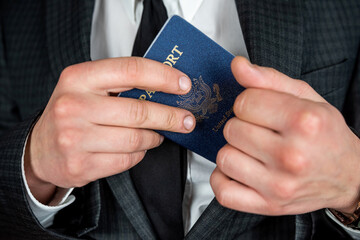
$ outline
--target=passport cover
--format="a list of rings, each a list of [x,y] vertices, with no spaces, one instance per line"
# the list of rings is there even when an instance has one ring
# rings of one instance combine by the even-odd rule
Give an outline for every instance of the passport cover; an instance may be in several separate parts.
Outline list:
[[[245,89],[238,84],[232,74],[230,65],[234,56],[205,35],[185,20],[178,16],[174,16],[168,20],[147,51],[144,57],[150,59],[155,60],[181,71],[188,75],[192,81],[192,87],[189,93],[185,95],[176,95],[159,92],[135,89],[120,93],[119,96],[151,101],[177,107],[186,109],[193,113],[196,119],[196,127],[191,133],[187,134],[164,131],[156,131],[175,142],[192,151],[215,163],[217,152],[227,143],[223,135],[223,129],[226,121],[234,116],[232,108],[235,98]]]

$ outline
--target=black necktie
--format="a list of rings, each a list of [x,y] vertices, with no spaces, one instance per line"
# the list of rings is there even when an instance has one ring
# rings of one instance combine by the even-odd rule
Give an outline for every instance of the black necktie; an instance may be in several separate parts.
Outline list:
[[[149,218],[157,234],[159,239],[183,239],[184,233],[182,218],[182,204],[183,192],[185,184],[186,168],[186,150],[166,139],[160,147],[148,151],[144,159],[136,166],[130,170],[130,174],[138,194],[143,204]],[[162,0],[143,0],[144,7],[141,22],[136,37],[132,54],[134,56],[143,56],[149,46],[167,19],[167,12]]]
[[[167,12],[162,0],[143,0],[143,11],[141,20],[138,31],[136,36],[132,53],[133,56],[138,56],[142,57],[145,53],[148,48],[167,19]]]

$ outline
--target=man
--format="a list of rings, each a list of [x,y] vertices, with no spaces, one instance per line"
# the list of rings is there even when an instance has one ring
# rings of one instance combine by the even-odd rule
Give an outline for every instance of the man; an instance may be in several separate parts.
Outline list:
[[[139,187],[127,171],[143,159],[147,150],[158,147],[163,141],[162,137],[149,129],[167,130],[184,133],[191,132],[195,126],[194,116],[187,111],[146,102],[110,97],[108,93],[124,91],[135,87],[185,95],[191,87],[185,74],[152,61],[136,58],[119,58],[87,62],[98,48],[92,34],[100,29],[90,19],[103,10],[104,2],[79,1],[39,2],[33,3],[2,3],[1,36],[1,126],[4,130],[16,125],[1,137],[1,196],[1,237],[51,239],[71,237],[108,239],[129,238],[149,239],[163,236],[146,205],[146,199],[138,197]],[[360,121],[360,85],[358,52],[359,46],[359,3],[331,1],[304,2],[300,1],[235,1],[247,48],[251,62],[268,68],[251,65],[245,58],[236,58],[231,66],[238,83],[247,88],[234,103],[235,117],[225,125],[224,135],[228,143],[218,154],[216,167],[211,178],[212,188],[218,201],[212,201],[185,237],[190,239],[209,238],[279,239],[320,237],[323,233],[345,238],[343,227],[324,216],[323,208],[334,209],[348,216],[356,210],[359,200],[359,171],[360,142],[347,126],[359,129]],[[57,205],[64,196],[70,205],[62,208],[48,226],[39,223],[41,216],[32,205],[36,200],[44,204]],[[64,192],[73,186],[76,200],[73,204]],[[26,180],[21,174],[23,155]],[[46,213],[46,218],[52,219],[53,215]],[[29,120],[24,119],[32,114],[36,114]],[[141,10],[135,8],[135,16]],[[342,111],[345,120],[336,108]]]

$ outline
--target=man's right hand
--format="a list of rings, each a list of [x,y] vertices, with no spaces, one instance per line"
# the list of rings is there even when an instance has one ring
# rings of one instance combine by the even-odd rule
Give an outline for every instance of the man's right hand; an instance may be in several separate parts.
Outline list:
[[[135,88],[165,92],[173,94],[185,94],[191,89],[191,81],[186,75],[179,71],[154,61],[141,58],[130,57],[109,59],[82,63],[68,67],[62,73],[55,89],[42,115],[34,127],[27,144],[25,156],[25,171],[27,181],[33,195],[41,202],[45,204],[50,201],[57,187],[67,188],[83,186],[92,181],[122,172],[136,165],[144,156],[147,150],[159,146],[164,138],[150,129],[187,133],[191,132],[195,126],[195,118],[189,111],[142,100],[108,96],[110,92],[122,92]]]

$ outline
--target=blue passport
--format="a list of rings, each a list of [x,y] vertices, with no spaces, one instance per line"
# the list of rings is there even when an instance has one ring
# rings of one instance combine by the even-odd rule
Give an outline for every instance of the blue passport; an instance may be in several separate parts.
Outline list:
[[[178,16],[173,16],[166,23],[145,54],[145,58],[155,60],[181,71],[188,75],[192,81],[192,87],[190,92],[185,95],[175,95],[159,92],[136,89],[120,93],[119,96],[151,101],[177,107],[186,109],[193,113],[197,121],[195,130],[188,134],[168,132],[169,131],[156,131],[164,136],[190,150],[215,163],[217,153],[226,143],[223,133],[224,126],[228,119],[234,116],[232,107],[236,97],[245,89],[238,84],[232,74],[230,65],[234,56],[205,35],[185,20]]]

